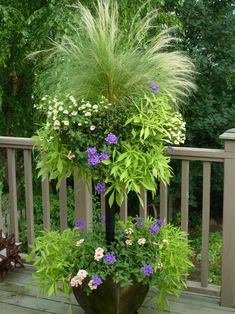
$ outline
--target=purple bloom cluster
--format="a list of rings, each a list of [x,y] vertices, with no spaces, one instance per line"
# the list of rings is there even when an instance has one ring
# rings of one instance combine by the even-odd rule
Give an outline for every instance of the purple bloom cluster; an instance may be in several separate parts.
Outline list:
[[[119,232],[121,236],[124,236],[125,234],[126,233],[122,230]]]
[[[75,227],[79,229],[83,229],[85,226],[85,221],[81,219],[79,220],[75,223]]]
[[[174,152],[175,154],[175,150],[174,147],[170,146],[168,146],[169,152],[173,154]]]
[[[111,133],[109,133],[105,139],[105,141],[109,143],[110,144],[117,144],[118,140],[117,136],[115,134]]]
[[[164,225],[165,224],[164,220],[160,219],[159,218],[156,222],[157,225],[160,226]]]
[[[114,264],[116,262],[116,258],[113,254],[109,253],[104,255],[104,259],[107,263]]]
[[[143,268],[142,269],[144,273],[145,276],[149,276],[153,274],[154,271],[152,266],[149,264],[144,264]]]
[[[145,224],[143,220],[139,217],[137,217],[136,220],[135,226],[139,228],[144,226]]]
[[[101,285],[103,282],[99,276],[95,275],[92,277],[92,283],[97,286]]]
[[[102,152],[99,156],[100,161],[106,160],[110,158],[111,157],[109,153],[105,152]]]
[[[155,84],[152,82],[148,82],[148,86],[156,93],[160,91],[160,87]]]
[[[95,190],[100,194],[105,191],[106,185],[105,183],[98,183],[97,185],[96,183]]]
[[[151,226],[148,228],[148,231],[152,234],[159,232],[159,227],[155,225]]]
[[[102,152],[99,156],[97,153],[97,148],[95,147],[91,147],[87,149],[88,160],[88,164],[90,165],[94,165],[98,164],[102,161],[107,159],[110,158],[110,154],[106,152]]]
[[[105,216],[103,215],[101,215],[98,217],[99,219],[102,223],[106,223]]]

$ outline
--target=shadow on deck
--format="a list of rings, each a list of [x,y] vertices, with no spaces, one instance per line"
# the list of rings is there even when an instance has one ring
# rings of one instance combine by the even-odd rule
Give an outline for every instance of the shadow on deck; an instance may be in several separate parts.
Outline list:
[[[13,272],[8,273],[3,283],[0,283],[0,314],[39,314],[41,313],[66,314],[68,310],[68,303],[65,299],[63,303],[63,296],[57,296],[50,299],[48,297],[44,296],[37,297],[36,287],[29,284],[33,283],[32,275],[33,267],[31,266],[27,266],[22,269],[17,269]],[[170,302],[171,306],[170,313],[181,314],[218,314],[235,313],[235,309],[224,308],[219,306],[219,299],[215,297],[210,297],[187,292],[184,292],[180,299],[170,298]],[[151,289],[146,301],[139,311],[139,314],[153,314],[157,313],[155,305],[156,299],[155,300],[156,293],[156,289]],[[78,306],[74,298],[72,298],[72,314],[84,314],[83,310]]]

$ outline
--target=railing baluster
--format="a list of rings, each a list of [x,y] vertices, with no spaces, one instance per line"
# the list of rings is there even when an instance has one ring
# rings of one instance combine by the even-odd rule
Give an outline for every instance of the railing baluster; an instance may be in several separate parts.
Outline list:
[[[167,185],[161,181],[160,182],[160,219],[164,219],[167,220],[167,206],[168,208],[167,203]]]
[[[203,162],[203,196],[202,217],[202,257],[201,278],[201,283],[202,287],[207,287],[208,285],[208,260],[209,238],[209,230],[210,208],[210,196],[211,174],[211,163],[209,162]]]
[[[47,175],[46,178],[42,180],[42,198],[43,216],[43,225],[44,229],[49,231],[50,229],[50,208],[49,191],[49,180]]]
[[[67,222],[67,185],[66,178],[64,175],[63,178],[62,178],[59,190],[59,196],[60,214],[60,230],[62,231],[64,230],[68,227]]]
[[[145,220],[146,220],[148,215],[147,210],[147,191],[145,189],[141,189],[141,197],[143,201],[143,205],[144,205],[143,207],[140,203],[139,210],[139,216]]]
[[[181,195],[181,228],[186,232],[188,232],[188,220],[189,202],[188,203],[189,195],[189,161],[183,160],[182,163],[182,176]]]
[[[32,163],[31,150],[27,149],[27,151],[25,148],[24,153],[24,165],[25,185],[25,190],[26,210],[27,231],[28,237],[28,244],[33,245],[34,243],[34,218],[33,199],[33,195],[32,174]]]
[[[127,221],[128,217],[128,201],[127,196],[125,196],[122,204],[120,208],[120,219],[124,221],[125,222]]]
[[[7,150],[8,164],[8,169],[9,187],[9,191],[10,211],[10,232],[14,233],[16,241],[19,242],[18,220],[17,213],[17,197],[16,176],[16,153],[15,149],[8,148]]]
[[[106,219],[105,216],[106,200],[106,198],[104,194],[102,192],[101,196],[101,200],[100,198],[101,204],[101,213],[104,218],[105,219]]]
[[[77,220],[81,219],[85,221],[86,227],[87,229],[92,230],[92,195],[91,193],[92,191],[91,180],[87,185],[86,178],[83,176],[78,177],[78,170],[76,167],[74,170],[74,188],[75,210],[75,219]]]

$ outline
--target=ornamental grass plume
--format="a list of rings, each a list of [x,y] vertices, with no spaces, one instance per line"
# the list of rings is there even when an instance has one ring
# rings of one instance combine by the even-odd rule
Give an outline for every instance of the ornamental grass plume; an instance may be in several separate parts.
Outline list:
[[[166,51],[177,38],[171,37],[171,29],[167,29],[162,32],[151,37],[147,35],[154,30],[153,21],[157,14],[155,10],[142,19],[135,18],[128,32],[120,27],[118,21],[118,6],[116,1],[98,0],[94,14],[86,7],[79,3],[74,7],[73,20],[69,25],[68,35],[64,36],[61,42],[53,42],[53,48],[46,52],[49,56],[46,65],[47,69],[39,81],[41,90],[59,94],[72,94],[79,99],[85,99],[96,101],[102,96],[106,97],[110,103],[129,103],[131,99],[142,98],[144,94],[150,93],[148,84],[154,84],[160,94],[170,96],[173,104],[177,104],[192,92],[195,88],[192,78],[194,71],[194,66],[192,62],[184,53],[177,51]]]

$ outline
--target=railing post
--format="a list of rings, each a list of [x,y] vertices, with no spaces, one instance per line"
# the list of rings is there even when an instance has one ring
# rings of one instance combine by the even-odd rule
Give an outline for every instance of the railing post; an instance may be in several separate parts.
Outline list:
[[[221,305],[227,307],[235,308],[235,129],[231,129],[222,134],[220,138],[224,140],[225,151],[224,168],[224,188],[223,221],[223,244],[222,267],[222,275],[221,298]]]

